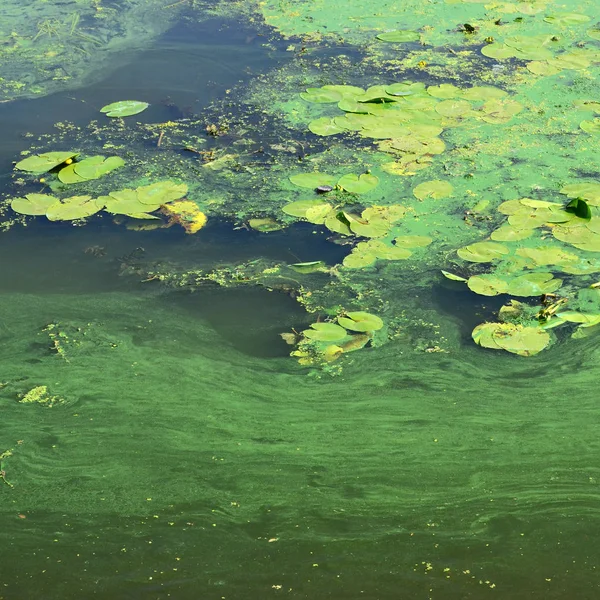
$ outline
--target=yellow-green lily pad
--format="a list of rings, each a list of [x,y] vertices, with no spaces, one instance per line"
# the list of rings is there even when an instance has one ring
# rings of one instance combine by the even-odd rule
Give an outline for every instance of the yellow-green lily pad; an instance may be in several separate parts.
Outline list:
[[[67,152],[49,152],[30,156],[18,162],[15,166],[16,169],[34,173],[44,173],[49,171],[70,159],[76,158],[79,154],[68,150]]]
[[[338,323],[347,330],[359,332],[369,332],[376,331],[382,328],[384,324],[380,317],[363,311],[355,311],[353,312],[348,312],[343,316],[338,317]]]
[[[330,342],[340,341],[348,335],[347,331],[342,327],[333,323],[315,323],[311,324],[311,329],[305,330],[302,332],[305,337],[313,341]]]
[[[74,220],[84,218],[93,215],[102,209],[104,205],[100,198],[94,200],[91,196],[86,195],[82,196],[75,196],[59,200],[48,207],[46,214],[47,218],[52,221],[69,220]]]
[[[423,200],[427,198],[440,199],[449,196],[453,193],[453,187],[449,182],[441,180],[432,180],[430,181],[422,182],[413,189],[414,196],[420,200]]]
[[[44,194],[31,193],[26,195],[24,198],[14,198],[11,202],[11,208],[16,212],[20,214],[35,216],[41,215],[45,215],[49,207],[59,201],[57,197]]]

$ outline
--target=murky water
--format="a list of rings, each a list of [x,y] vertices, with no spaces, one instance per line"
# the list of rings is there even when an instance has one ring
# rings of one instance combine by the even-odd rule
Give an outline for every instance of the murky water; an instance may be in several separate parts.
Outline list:
[[[595,337],[580,340],[576,349],[564,335],[546,352],[529,358],[484,350],[471,343],[471,329],[503,305],[506,298],[475,296],[445,280],[424,288],[419,271],[400,274],[394,284],[409,306],[419,306],[423,339],[399,325],[393,342],[352,353],[338,376],[298,366],[279,333],[304,330],[314,319],[297,300],[300,284],[244,286],[227,287],[214,284],[165,286],[148,274],[174,267],[183,273],[249,261],[339,264],[351,249],[331,242],[324,227],[304,222],[270,234],[251,230],[230,214],[191,236],[176,228],[130,232],[103,215],[82,227],[36,220],[0,233],[0,501],[0,598],[8,600],[102,598],[256,600],[273,597],[347,600],[462,599],[592,599],[598,597],[600,448],[598,437],[598,345]],[[252,25],[212,19],[193,28],[184,20],[148,50],[123,55],[112,73],[82,89],[0,105],[3,140],[0,165],[8,191],[13,160],[37,137],[65,118],[81,126],[98,117],[98,107],[117,99],[142,98],[153,104],[138,120],[147,124],[195,118],[230,90],[288,61],[287,41],[266,47]],[[18,401],[38,385],[65,402],[48,407]],[[436,352],[431,343],[432,315],[436,315],[435,336],[452,350]],[[384,271],[364,286],[365,298],[383,283]]]

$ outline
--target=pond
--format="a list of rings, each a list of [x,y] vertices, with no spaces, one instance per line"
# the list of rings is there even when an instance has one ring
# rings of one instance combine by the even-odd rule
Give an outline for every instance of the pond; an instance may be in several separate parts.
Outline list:
[[[270,0],[261,3],[148,0],[85,0],[23,4],[9,0],[0,9],[0,118],[4,142],[0,150],[0,599],[250,599],[280,597],[317,600],[598,598],[600,469],[598,380],[600,371],[600,179],[597,160],[600,136],[600,27],[592,0],[489,3],[453,0],[326,3]]]

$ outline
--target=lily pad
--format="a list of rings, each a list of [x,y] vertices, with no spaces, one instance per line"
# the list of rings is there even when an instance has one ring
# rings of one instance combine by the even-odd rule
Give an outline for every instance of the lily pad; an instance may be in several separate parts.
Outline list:
[[[347,331],[342,327],[333,323],[315,323],[311,324],[311,329],[305,330],[302,332],[305,337],[313,341],[330,342],[340,341],[348,335]]]
[[[129,100],[124,101],[119,101],[106,105],[100,109],[100,112],[104,113],[109,117],[124,117],[138,114],[148,108],[149,104],[145,102]]]
[[[480,295],[490,296],[494,296],[507,293],[509,287],[507,281],[491,274],[474,275],[470,277],[467,282],[468,287],[474,292]]]
[[[100,199],[104,202],[106,211],[115,214],[122,214],[131,216],[140,213],[144,213],[151,212],[160,208],[160,203],[150,204],[141,202],[139,198],[136,190],[128,189],[113,191],[107,196],[102,196]]]
[[[595,118],[592,120],[583,120],[580,124],[580,128],[587,133],[594,135],[600,134],[600,118]]]
[[[578,25],[589,22],[591,18],[586,15],[578,13],[568,13],[557,13],[553,15],[550,15],[544,18],[544,21],[557,25],[564,26],[569,26]]]
[[[349,192],[357,194],[367,193],[377,187],[379,180],[376,176],[369,174],[363,174],[359,175],[351,174],[347,174],[340,178],[337,184],[339,187]]]
[[[27,215],[45,215],[49,207],[59,201],[58,198],[49,195],[32,193],[33,194],[28,194],[23,198],[14,198],[11,202],[11,207],[16,213]]]
[[[336,185],[336,178],[330,175],[318,172],[313,172],[311,173],[301,173],[289,177],[289,179],[294,185],[305,188],[315,189],[321,186],[332,186]]]
[[[74,220],[84,218],[93,215],[102,209],[104,205],[100,198],[94,199],[90,196],[75,196],[59,200],[48,207],[46,214],[47,218],[52,221],[69,220]]]
[[[328,136],[343,133],[345,130],[337,124],[335,118],[326,117],[322,117],[310,122],[308,126],[309,130],[313,133],[320,136]]]
[[[18,162],[14,167],[17,169],[33,173],[44,173],[49,171],[68,160],[77,157],[78,153],[69,151],[67,152],[49,152],[37,155],[30,156]]]
[[[551,339],[549,333],[539,326],[525,326],[508,323],[502,323],[497,326],[492,335],[493,339],[500,348],[509,352],[523,356],[532,356],[537,354],[549,345]]]
[[[114,156],[106,158],[101,155],[89,157],[81,161],[68,166],[67,168],[73,166],[75,174],[85,180],[89,180],[96,179],[124,165],[125,161],[121,157]],[[59,172],[59,179],[62,172]]]
[[[559,192],[566,195],[570,198],[581,198],[587,201],[592,206],[600,206],[600,183],[594,182],[583,182],[568,185],[563,187]]]
[[[325,212],[325,216],[329,213],[332,208],[330,204],[321,201],[317,199],[311,199],[307,200],[300,200],[285,205],[282,209],[283,212],[288,215],[302,218],[307,218],[307,214],[311,211],[317,210],[317,211],[321,210]]]
[[[338,91],[334,89],[314,88],[309,88],[299,96],[304,100],[313,103],[334,103],[339,102],[342,98],[342,94]]]
[[[363,311],[355,311],[353,312],[349,312],[344,316],[338,317],[338,323],[346,329],[358,332],[370,332],[378,330],[382,328],[384,324],[380,317]]]
[[[285,226],[271,218],[253,218],[248,221],[249,226],[253,229],[260,232],[270,232],[280,230]]]
[[[136,191],[138,199],[142,204],[159,205],[174,201],[184,197],[187,194],[188,188],[186,184],[177,184],[169,180],[161,181],[145,186],[138,187]]]
[[[423,200],[427,198],[440,199],[449,196],[453,193],[453,187],[449,182],[441,180],[432,180],[421,183],[413,189],[413,193],[418,200]]]
[[[385,236],[389,232],[391,225],[389,221],[380,217],[375,217],[368,221],[363,219],[348,219],[351,231],[357,235],[372,238],[377,238]]]
[[[562,279],[554,279],[552,273],[529,273],[524,275],[517,277],[509,282],[508,293],[511,295],[523,297],[536,296],[556,292],[562,285]]]
[[[406,236],[399,236],[394,239],[394,242],[397,247],[406,248],[410,248],[425,247],[432,243],[433,239],[427,236],[408,235]]]
[[[459,257],[470,262],[486,263],[501,259],[503,255],[509,254],[509,249],[504,245],[494,242],[477,242],[473,244],[457,250]]]

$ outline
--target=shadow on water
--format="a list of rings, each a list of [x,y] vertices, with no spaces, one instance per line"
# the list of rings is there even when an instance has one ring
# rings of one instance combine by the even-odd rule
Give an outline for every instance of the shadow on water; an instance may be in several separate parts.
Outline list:
[[[188,117],[198,113],[212,101],[223,96],[226,90],[249,79],[258,73],[267,71],[288,57],[283,50],[266,49],[262,45],[266,40],[254,30],[247,29],[243,24],[213,19],[198,23],[177,25],[158,40],[151,49],[142,50],[136,49],[121,53],[106,76],[79,89],[71,90],[36,99],[25,99],[0,105],[0,124],[3,134],[3,145],[0,151],[0,172],[11,171],[11,164],[37,135],[50,132],[55,123],[67,120],[81,126],[94,119],[105,119],[98,111],[104,105],[118,100],[133,99],[149,102],[152,106],[136,119],[145,122],[158,122]]]

